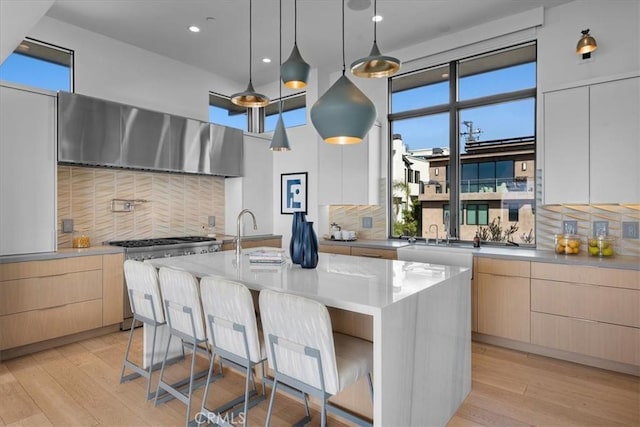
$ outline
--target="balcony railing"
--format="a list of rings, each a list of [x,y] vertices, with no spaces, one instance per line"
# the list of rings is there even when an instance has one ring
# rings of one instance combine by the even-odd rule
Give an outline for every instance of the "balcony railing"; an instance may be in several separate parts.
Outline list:
[[[534,179],[527,177],[516,177],[514,178],[501,178],[487,179],[465,180],[461,180],[461,188],[462,198],[466,199],[465,194],[486,194],[488,197],[501,195],[504,193],[534,193]],[[446,181],[431,180],[421,182],[419,190],[421,200],[437,199],[448,198],[449,188],[449,183]]]

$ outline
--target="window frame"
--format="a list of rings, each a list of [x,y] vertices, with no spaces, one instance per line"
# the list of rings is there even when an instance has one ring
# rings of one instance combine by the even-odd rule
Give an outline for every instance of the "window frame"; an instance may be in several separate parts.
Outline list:
[[[68,88],[64,88],[54,89],[40,86],[36,86],[26,83],[7,80],[1,80],[13,84],[17,84],[37,89],[46,90],[54,92],[61,90],[72,93],[75,93],[75,51],[52,43],[30,37],[25,37],[18,46],[5,60],[14,55],[18,55],[53,64],[64,67],[68,67],[69,71],[69,84]],[[68,62],[60,60],[62,56],[68,57]],[[22,48],[25,44],[29,47],[26,49]]]
[[[526,99],[534,99],[534,109],[533,126],[535,139],[536,119],[536,111],[538,107],[538,100],[537,93],[538,85],[536,80],[534,87],[462,100],[458,99],[458,84],[459,80],[458,67],[461,62],[474,58],[507,52],[516,49],[532,46],[535,53],[534,60],[536,71],[538,67],[537,40],[529,40],[524,42],[492,50],[476,55],[451,60],[447,62],[434,64],[419,70],[414,70],[404,74],[397,75],[388,79],[388,125],[389,133],[393,132],[393,121],[446,113],[452,118],[449,122],[449,157],[447,182],[449,190],[449,205],[458,207],[450,210],[450,236],[455,239],[459,238],[462,224],[461,180],[461,169],[462,171],[460,140],[460,112],[465,109],[485,106]],[[449,103],[436,105],[399,112],[392,112],[393,80],[404,77],[443,68],[447,63],[449,71]],[[389,176],[393,176],[393,164],[389,161]],[[389,226],[389,237],[399,237],[393,235],[393,227]],[[532,204],[535,213],[535,198]],[[496,71],[507,67],[496,67]],[[393,217],[391,210],[389,214]],[[389,221],[390,225],[394,221]]]

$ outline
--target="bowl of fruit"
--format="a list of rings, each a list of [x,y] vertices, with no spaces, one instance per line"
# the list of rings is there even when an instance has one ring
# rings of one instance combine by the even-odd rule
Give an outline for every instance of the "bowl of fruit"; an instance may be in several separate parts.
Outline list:
[[[614,255],[614,250],[613,245],[614,239],[609,237],[600,235],[601,236],[593,236],[588,239],[588,252],[590,256],[610,257]]]
[[[569,255],[578,254],[580,251],[581,240],[580,236],[571,234],[555,234],[555,252],[558,254],[565,254]]]

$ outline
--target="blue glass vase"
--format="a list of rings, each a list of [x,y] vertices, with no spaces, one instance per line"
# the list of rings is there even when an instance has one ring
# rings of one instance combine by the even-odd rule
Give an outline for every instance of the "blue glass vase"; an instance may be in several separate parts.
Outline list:
[[[303,222],[302,243],[302,256],[300,264],[302,268],[315,268],[318,263],[318,242],[317,237],[313,228],[313,222]]]
[[[293,264],[300,264],[302,256],[302,239],[303,225],[306,221],[304,212],[293,212],[292,232],[289,247],[290,255]]]

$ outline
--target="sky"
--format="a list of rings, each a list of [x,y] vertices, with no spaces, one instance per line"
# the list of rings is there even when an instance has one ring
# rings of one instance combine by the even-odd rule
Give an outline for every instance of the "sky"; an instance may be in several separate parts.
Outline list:
[[[472,121],[475,129],[480,129],[481,133],[474,136],[481,141],[528,136],[535,135],[535,99],[527,99],[464,110],[460,112],[460,132],[467,131],[462,121]],[[69,91],[71,78],[69,68],[18,54],[11,54],[0,67],[0,80],[8,81],[42,88],[54,91],[61,90]],[[531,63],[461,78],[459,85],[459,99],[464,100],[500,93],[535,87],[535,63]],[[401,135],[409,150],[449,146],[449,114],[445,113],[402,120],[393,121],[392,133]],[[448,104],[449,90],[448,81],[392,94],[392,113],[439,105]],[[210,121],[246,130],[246,115],[228,116],[226,110],[210,106]],[[305,124],[306,112],[303,108],[283,113],[283,118],[286,128]],[[265,118],[265,132],[274,131],[278,115],[274,114]],[[465,136],[460,136],[461,147],[464,147]]]
[[[535,99],[528,99],[460,111],[460,132],[467,131],[462,121],[472,121],[474,128],[483,130],[476,138],[483,141],[535,135]],[[536,87],[535,74],[535,63],[531,63],[462,78],[459,85],[459,97],[461,101],[494,94]],[[445,113],[393,122],[392,134],[401,134],[403,141],[410,150],[449,146],[449,114]],[[395,113],[414,109],[434,106],[448,103],[449,84],[445,82],[392,94],[392,112]]]

